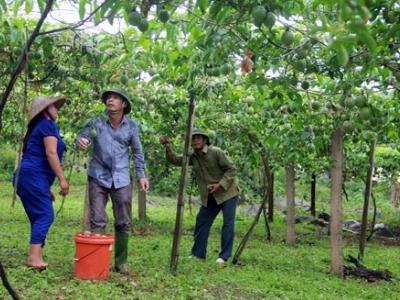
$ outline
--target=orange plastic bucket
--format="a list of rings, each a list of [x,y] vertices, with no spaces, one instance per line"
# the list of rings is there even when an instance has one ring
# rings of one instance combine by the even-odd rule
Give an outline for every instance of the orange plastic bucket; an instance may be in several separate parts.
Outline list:
[[[93,233],[89,235],[85,235],[80,232],[75,235],[76,252],[75,257],[75,271],[74,273],[76,277],[81,279],[100,280],[107,279],[110,270],[110,266],[112,250],[112,246],[115,240],[112,234],[101,234]]]

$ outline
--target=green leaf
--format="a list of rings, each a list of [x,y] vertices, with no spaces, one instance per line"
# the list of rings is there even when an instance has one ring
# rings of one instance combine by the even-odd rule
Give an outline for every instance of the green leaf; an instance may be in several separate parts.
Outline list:
[[[229,11],[230,13],[230,9],[229,7],[226,7],[222,8],[219,12],[217,17],[217,21],[218,23],[222,23],[226,21],[230,16]]]
[[[79,3],[79,14],[80,20],[83,20],[85,15],[85,10],[86,0],[80,0]]]
[[[108,20],[111,25],[113,24],[113,21],[115,16],[119,10],[121,6],[121,2],[116,2],[116,3],[111,9],[107,17]]]
[[[340,16],[342,20],[347,20],[351,18],[353,14],[352,10],[347,4],[344,0],[342,0],[339,2],[340,6]]]
[[[387,33],[388,38],[392,38],[396,37],[398,33],[400,30],[400,24],[393,24],[390,28]]]
[[[44,11],[45,7],[45,0],[37,0],[37,2],[39,9],[41,13]]]
[[[108,1],[100,10],[100,16],[103,17],[106,13],[115,3],[114,1]]]
[[[202,13],[206,13],[205,12],[208,6],[208,0],[197,0],[197,6],[199,7],[202,12]]]
[[[173,42],[176,40],[176,29],[174,24],[171,24],[167,23],[166,25],[167,39],[168,41]]]
[[[345,47],[341,44],[337,47],[337,55],[338,61],[340,66],[346,66],[349,60],[348,52],[347,51]]]
[[[32,10],[33,5],[32,0],[25,0],[25,12],[28,14],[33,11]]]
[[[376,42],[375,41],[369,33],[364,31],[362,32],[357,32],[358,39],[365,43],[372,52],[375,51],[376,46]]]
[[[6,4],[5,0],[0,0],[0,5],[5,12],[7,11],[7,2]]]
[[[149,49],[151,45],[151,41],[149,39],[146,35],[141,35],[138,42],[139,42],[140,45],[145,49]]]
[[[94,14],[94,24],[97,25],[101,22],[101,14],[99,10]],[[98,8],[98,4],[96,3],[94,3],[94,9],[97,9]]]
[[[272,146],[278,142],[278,139],[275,137],[271,135],[270,135],[265,138],[265,142],[271,146]]]
[[[13,11],[14,15],[17,15],[19,10],[22,5],[24,1],[25,0],[16,0],[14,3],[13,7]]]

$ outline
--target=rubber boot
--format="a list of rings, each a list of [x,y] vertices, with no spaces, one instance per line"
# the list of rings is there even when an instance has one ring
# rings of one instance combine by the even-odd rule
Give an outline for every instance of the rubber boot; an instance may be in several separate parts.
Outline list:
[[[128,241],[129,235],[128,233],[120,232],[115,232],[115,268],[116,272],[125,273],[129,273],[129,270],[127,262],[128,254]]]

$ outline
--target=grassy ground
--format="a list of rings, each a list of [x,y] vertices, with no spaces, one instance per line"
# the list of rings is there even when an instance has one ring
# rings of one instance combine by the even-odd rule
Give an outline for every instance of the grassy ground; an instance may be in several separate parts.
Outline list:
[[[196,208],[193,215],[185,211],[184,228],[177,276],[172,276],[169,271],[169,264],[175,215],[175,200],[151,195],[148,197],[154,205],[148,207],[148,221],[139,223],[135,217],[135,224],[129,244],[129,262],[133,271],[133,277],[127,277],[111,272],[108,281],[85,281],[74,278],[74,234],[81,230],[82,209],[84,186],[75,184],[71,189],[71,195],[67,198],[62,215],[58,216],[48,235],[46,250],[46,258],[50,265],[47,270],[40,272],[34,271],[24,266],[29,237],[29,224],[19,200],[14,208],[11,207],[12,190],[8,182],[0,182],[0,238],[1,242],[0,258],[6,269],[10,281],[23,299],[221,299],[400,299],[400,286],[397,280],[392,282],[368,283],[362,280],[353,278],[342,279],[329,274],[329,240],[318,228],[307,224],[299,224],[296,228],[298,238],[296,246],[290,247],[285,244],[285,218],[278,213],[271,227],[273,237],[271,243],[264,240],[265,229],[261,221],[256,227],[255,231],[241,257],[240,264],[235,266],[231,264],[221,268],[215,265],[219,247],[219,232],[221,225],[220,216],[213,227],[210,237],[207,260],[202,262],[189,258]],[[400,252],[398,247],[385,247],[376,242],[367,245],[365,263],[368,267],[391,270],[397,278],[400,274]],[[241,206],[238,211],[237,222],[236,247],[252,220],[251,216],[245,215]],[[357,255],[357,245],[352,238],[348,236],[345,240],[345,254]],[[10,299],[2,285],[0,291],[0,299]],[[138,212],[134,201],[134,216]],[[59,208],[60,198],[54,207]]]

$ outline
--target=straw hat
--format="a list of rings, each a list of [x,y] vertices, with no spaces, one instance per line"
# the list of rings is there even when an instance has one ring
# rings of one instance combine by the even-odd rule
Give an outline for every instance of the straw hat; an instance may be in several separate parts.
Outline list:
[[[54,104],[58,110],[59,109],[65,104],[66,98],[62,96],[39,96],[34,98],[32,103],[30,112],[29,123],[38,115],[49,106],[52,104]]]

